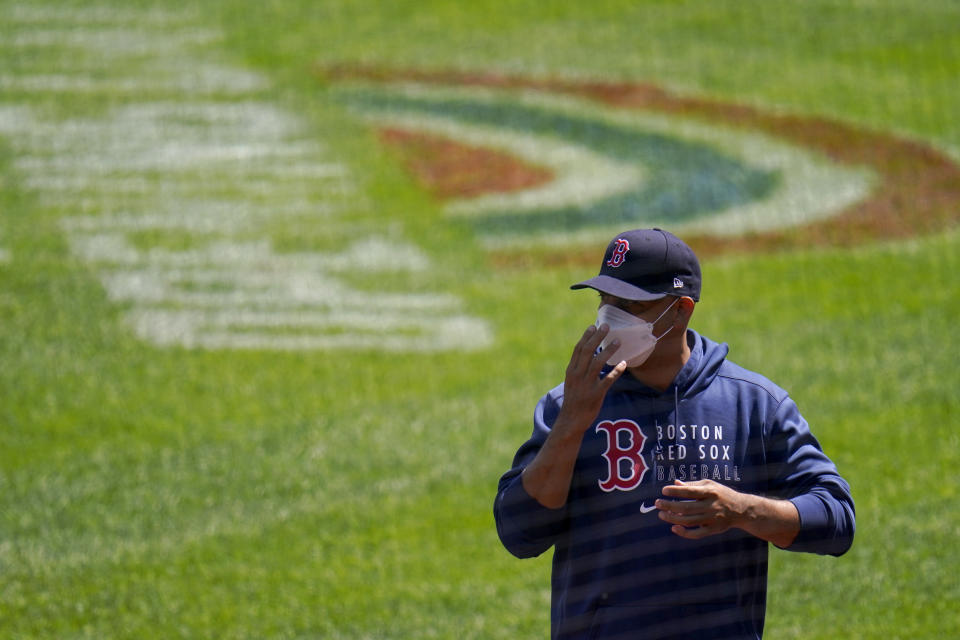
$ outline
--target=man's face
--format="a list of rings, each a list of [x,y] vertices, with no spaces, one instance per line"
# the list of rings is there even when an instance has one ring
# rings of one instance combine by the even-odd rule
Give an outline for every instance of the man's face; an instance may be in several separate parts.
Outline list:
[[[631,301],[604,293],[600,293],[600,301],[599,306],[607,304],[621,309],[639,318],[649,322],[654,322],[676,299],[672,296],[665,296],[662,298],[650,301]]]

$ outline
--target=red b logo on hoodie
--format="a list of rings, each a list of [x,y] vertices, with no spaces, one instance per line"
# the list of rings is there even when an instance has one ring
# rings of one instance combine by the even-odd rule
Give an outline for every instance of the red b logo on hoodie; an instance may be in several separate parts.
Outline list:
[[[622,419],[615,422],[605,421],[596,424],[596,431],[605,433],[607,437],[607,447],[603,455],[608,464],[608,477],[599,481],[600,488],[607,493],[617,489],[627,491],[634,489],[640,484],[648,468],[641,454],[646,437],[637,424],[631,420]],[[626,445],[621,447],[621,436],[625,436]]]

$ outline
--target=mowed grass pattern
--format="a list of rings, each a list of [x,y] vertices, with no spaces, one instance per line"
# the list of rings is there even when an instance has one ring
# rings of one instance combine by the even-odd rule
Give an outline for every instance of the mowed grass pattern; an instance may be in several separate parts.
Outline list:
[[[490,509],[496,480],[529,432],[533,403],[560,379],[570,347],[594,315],[594,298],[565,288],[596,269],[595,263],[505,269],[488,260],[478,239],[445,218],[442,207],[421,192],[362,122],[336,103],[311,72],[312,63],[353,61],[665,80],[676,86],[906,132],[949,150],[960,148],[957,87],[941,80],[955,75],[960,46],[948,28],[956,13],[941,3],[808,4],[770,9],[765,3],[596,3],[543,8],[540,3],[402,3],[388,9],[369,3],[210,3],[185,12],[160,5],[2,2],[0,6],[0,574],[0,636],[12,638],[521,638],[547,636],[549,558],[520,562],[499,548]],[[950,230],[936,236],[866,247],[713,258],[704,265],[706,290],[693,324],[708,335],[731,343],[733,360],[761,371],[791,390],[824,445],[853,485],[860,529],[853,550],[838,560],[773,552],[768,638],[949,638],[957,629],[958,473],[956,332],[959,237]],[[135,322],[145,312],[206,314],[263,313],[240,333],[260,344],[158,339]],[[460,318],[460,347],[421,351],[430,328]],[[299,273],[314,298],[278,298],[277,287]],[[320,332],[306,320],[352,307],[352,319]],[[326,346],[302,342],[305,337],[352,335],[365,339]],[[280,312],[304,314],[301,324],[265,322]],[[140,286],[117,287],[117,276],[141,273]],[[382,329],[397,314],[415,319],[411,326]],[[408,341],[405,346],[366,340],[382,335]],[[367,260],[402,268],[357,268]],[[158,121],[172,128],[147,138]]]

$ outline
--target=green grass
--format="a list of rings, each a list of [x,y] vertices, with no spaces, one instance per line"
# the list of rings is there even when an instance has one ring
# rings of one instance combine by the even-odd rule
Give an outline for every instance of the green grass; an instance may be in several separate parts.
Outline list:
[[[957,8],[945,2],[780,3],[736,2],[451,3],[221,2],[175,19],[224,31],[225,40],[198,45],[204,60],[263,74],[269,84],[243,95],[303,119],[303,139],[319,141],[351,173],[355,192],[337,195],[326,183],[292,180],[256,193],[211,171],[205,180],[176,182],[160,171],[139,195],[90,184],[83,196],[62,202],[29,181],[38,177],[19,161],[28,142],[17,131],[0,129],[0,250],[0,274],[0,638],[522,638],[547,636],[549,560],[516,561],[498,545],[490,511],[497,479],[528,432],[538,396],[560,381],[571,345],[594,316],[594,297],[566,290],[595,267],[494,267],[469,231],[451,224],[311,73],[313,64],[342,62],[657,81],[684,90],[908,133],[946,148],[960,149],[958,70]],[[851,482],[858,508],[858,540],[841,560],[772,552],[768,637],[775,638],[941,638],[957,629],[960,440],[956,432],[958,373],[956,365],[960,235],[952,230],[936,236],[866,247],[711,259],[705,263],[705,293],[693,325],[731,346],[731,358],[789,388],[827,450]],[[359,291],[438,293],[456,297],[464,312],[488,321],[496,341],[478,351],[423,353],[354,348],[307,351],[192,349],[157,346],[136,336],[125,315],[136,303],[110,299],[101,279],[105,267],[78,256],[64,218],[152,211],[178,190],[278,207],[298,193],[328,204],[333,213],[268,219],[234,238],[271,238],[277,251],[335,252],[362,235],[384,230],[422,250],[430,270],[342,277]],[[30,28],[0,19],[0,68],[7,74],[56,74],[66,65],[88,65],[109,82],[159,65],[133,48],[118,58],[74,56],[69,46],[14,47],[12,37],[70,22],[67,10]],[[5,87],[0,107],[21,106],[51,121],[104,118],[116,106],[180,99],[182,92],[153,87],[146,94],[108,84],[95,91],[35,91]],[[152,230],[136,236],[139,248],[187,249],[196,237]],[[148,5],[124,4],[134,16]]]
[[[960,8],[951,3],[929,0],[905,4],[889,0],[771,3],[760,0],[724,0],[707,3],[667,0],[636,2],[605,0],[583,7],[577,3],[487,0],[466,5],[449,2],[396,3],[373,10],[364,1],[322,4],[263,3],[246,11],[235,10],[236,3],[224,2],[224,20],[252,61],[293,75],[317,61],[327,64],[352,63],[424,68],[493,69],[533,75],[646,80],[693,92],[866,123],[881,129],[906,130],[927,139],[958,147],[960,128],[953,117],[960,99],[951,81],[960,69],[960,36],[954,28]],[[275,27],[274,37],[261,37],[265,26]]]

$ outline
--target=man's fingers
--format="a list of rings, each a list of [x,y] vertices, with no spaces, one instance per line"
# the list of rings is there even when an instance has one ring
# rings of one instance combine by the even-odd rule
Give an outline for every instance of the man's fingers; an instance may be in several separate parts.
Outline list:
[[[611,354],[619,347],[619,341],[614,341],[598,353],[598,349],[609,331],[609,327],[603,323],[599,328],[592,325],[587,327],[574,349],[568,369],[568,373],[573,373],[577,375],[587,375],[595,379]]]
[[[681,537],[694,540],[703,538],[720,532],[715,531],[708,527],[702,526],[691,528],[679,525],[675,525],[670,529],[673,533]]]
[[[599,362],[601,369],[619,349],[621,345],[620,341],[618,339],[614,339],[608,344],[597,354],[595,359]]]
[[[672,525],[671,530],[675,534],[688,539],[697,539],[720,533],[727,530],[730,526],[721,523],[714,519],[713,515],[705,512],[700,512],[685,514],[663,510],[658,513],[660,519]]]
[[[684,514],[676,512],[661,510],[658,515],[660,519],[675,525],[692,526],[701,525],[705,524],[711,520],[710,516],[702,512],[689,514]]]
[[[593,354],[599,341],[591,347],[591,343],[599,331],[594,325],[590,325],[584,331],[580,339],[574,347],[569,366],[569,370],[576,370],[593,358]]]
[[[707,504],[701,501],[676,501],[657,499],[654,506],[659,510],[659,518],[669,523],[688,526],[701,525],[711,521],[715,515]]]
[[[680,514],[688,514],[705,513],[706,511],[704,502],[698,501],[681,501],[657,499],[654,505],[663,512],[668,512]]]
[[[592,360],[597,360],[593,357],[597,354],[597,350],[610,331],[607,324],[601,324],[592,334],[589,338],[585,346],[588,348],[588,354]]]
[[[706,481],[699,481],[684,483],[677,481],[677,484],[669,485],[665,485],[662,490],[663,495],[671,498],[690,499],[698,499],[706,496],[711,493],[707,485],[703,484]]]
[[[620,361],[615,367],[606,374],[602,381],[603,390],[605,391],[610,388],[613,384],[623,373],[626,369],[626,361]]]

